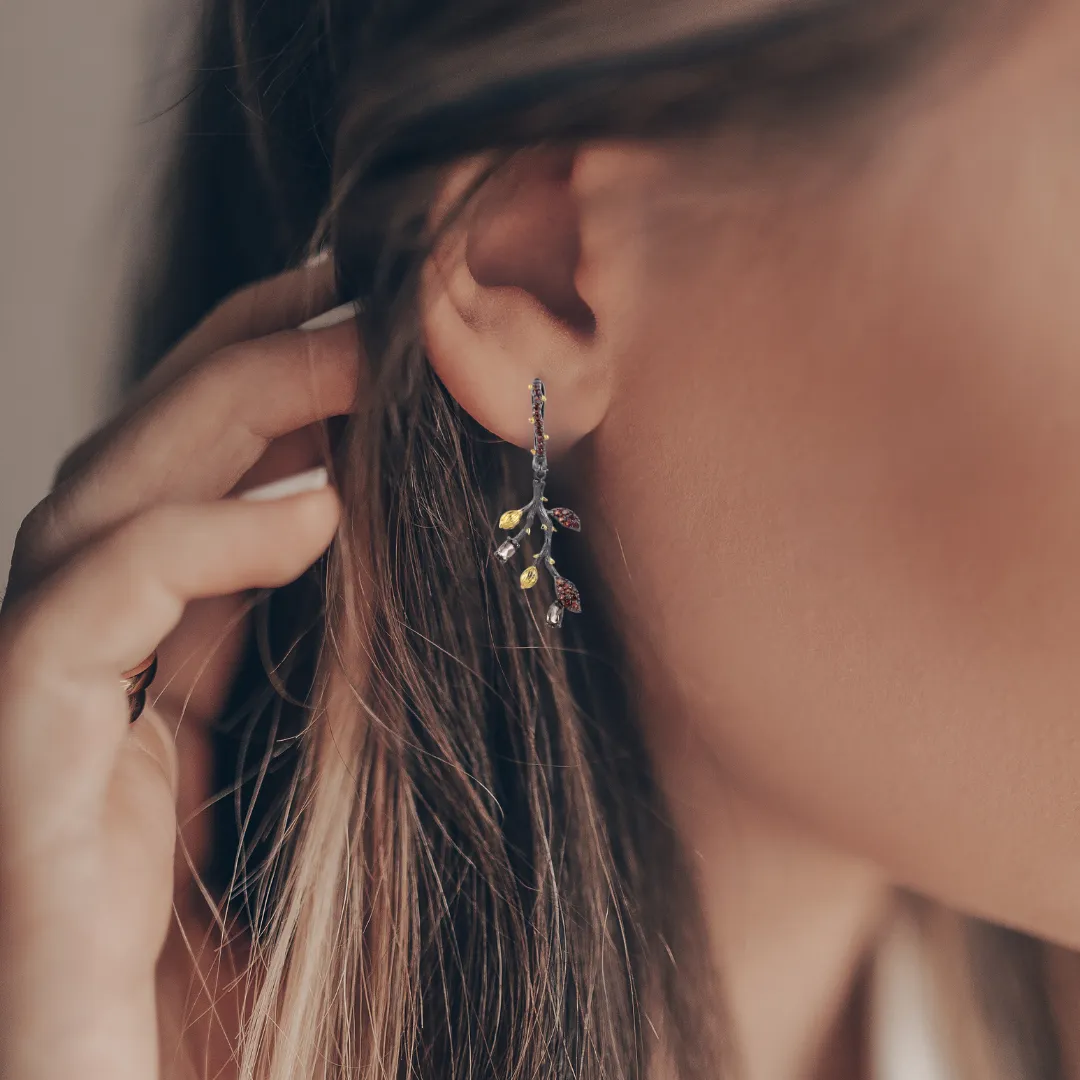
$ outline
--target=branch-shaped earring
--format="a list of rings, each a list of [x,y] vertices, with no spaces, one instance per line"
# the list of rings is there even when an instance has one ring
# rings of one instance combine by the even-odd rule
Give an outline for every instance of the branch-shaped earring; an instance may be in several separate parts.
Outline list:
[[[547,611],[546,620],[552,626],[561,627],[565,610],[578,614],[582,611],[579,591],[571,581],[558,573],[550,550],[556,522],[567,530],[580,531],[581,525],[577,514],[566,508],[546,509],[547,498],[543,495],[548,469],[545,445],[548,437],[544,430],[544,416],[546,397],[543,380],[536,378],[530,384],[532,412],[530,423],[534,425],[533,448],[533,494],[530,503],[523,507],[503,513],[499,521],[500,529],[513,530],[524,520],[523,527],[499,546],[494,554],[505,564],[515,555],[537,516],[546,535],[540,552],[533,556],[534,565],[526,568],[519,578],[523,590],[535,586],[539,578],[538,564],[544,565],[554,579],[555,601]]]

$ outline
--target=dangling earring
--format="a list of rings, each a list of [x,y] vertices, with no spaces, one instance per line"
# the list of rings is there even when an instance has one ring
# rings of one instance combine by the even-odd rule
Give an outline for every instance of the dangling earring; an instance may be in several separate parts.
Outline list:
[[[533,521],[539,515],[545,536],[541,551],[533,556],[534,564],[521,572],[520,583],[524,590],[535,586],[539,578],[537,563],[544,565],[554,579],[555,601],[547,611],[546,621],[557,628],[562,625],[564,610],[579,614],[582,610],[579,591],[571,581],[558,573],[551,551],[555,522],[567,529],[580,532],[581,524],[577,514],[566,508],[547,509],[544,505],[547,501],[543,493],[548,469],[545,445],[548,437],[544,430],[545,388],[542,379],[536,378],[530,383],[532,414],[529,422],[534,425],[533,448],[533,494],[529,505],[501,514],[499,528],[512,531],[524,520],[524,526],[500,545],[494,552],[501,562],[507,563],[517,552],[525,536],[530,534]]]

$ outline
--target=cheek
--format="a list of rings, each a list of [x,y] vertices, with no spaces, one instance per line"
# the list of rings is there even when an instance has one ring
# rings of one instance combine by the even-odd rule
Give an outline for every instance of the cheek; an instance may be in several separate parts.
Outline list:
[[[839,841],[884,863],[900,882],[981,915],[1080,945],[1080,370],[1080,268],[1071,239],[1080,229],[1080,132],[1052,96],[1001,76],[898,130],[888,149],[829,193],[765,200],[722,228],[707,264],[655,283],[662,318],[643,328],[625,406],[648,457],[624,459],[608,493],[634,580],[623,618],[653,627],[659,662],[652,676],[700,724],[739,781],[797,813]]]

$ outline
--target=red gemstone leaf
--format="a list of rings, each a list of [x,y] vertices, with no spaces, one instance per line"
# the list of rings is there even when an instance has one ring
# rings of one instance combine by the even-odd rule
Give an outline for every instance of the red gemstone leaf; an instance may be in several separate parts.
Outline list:
[[[557,601],[567,610],[573,613],[580,613],[582,609],[579,591],[575,585],[568,579],[560,576],[555,580],[555,590]]]
[[[570,530],[577,531],[581,531],[581,523],[577,514],[568,508],[560,507],[550,511],[552,517],[562,526]]]

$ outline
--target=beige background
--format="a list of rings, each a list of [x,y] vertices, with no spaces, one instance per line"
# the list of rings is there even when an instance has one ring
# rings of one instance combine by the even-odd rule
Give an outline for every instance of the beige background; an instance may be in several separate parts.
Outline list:
[[[194,0],[0,0],[0,570],[4,580],[17,525],[27,510],[47,492],[53,471],[65,449],[98,423],[115,401],[117,365],[123,340],[123,301],[132,280],[144,269],[148,254],[140,243],[178,113],[167,107],[178,99],[190,66],[190,30],[198,10]]]

